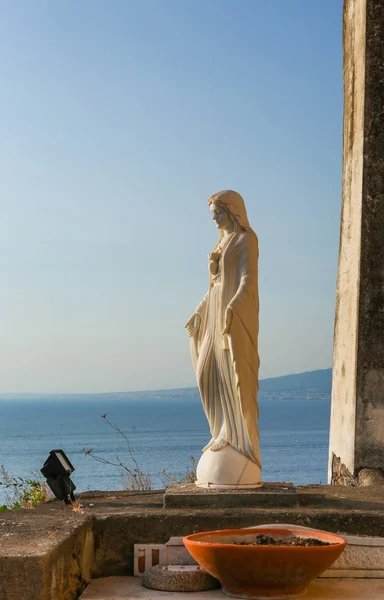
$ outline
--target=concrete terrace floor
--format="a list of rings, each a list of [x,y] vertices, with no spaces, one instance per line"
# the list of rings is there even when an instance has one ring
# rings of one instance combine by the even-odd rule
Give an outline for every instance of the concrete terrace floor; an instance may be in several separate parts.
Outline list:
[[[119,576],[121,577],[109,577],[93,580],[81,596],[80,600],[199,600],[223,600],[227,597],[219,590],[189,593],[183,592],[161,592],[144,588],[139,578]],[[306,600],[384,600],[384,579],[318,579],[311,583],[305,596]]]

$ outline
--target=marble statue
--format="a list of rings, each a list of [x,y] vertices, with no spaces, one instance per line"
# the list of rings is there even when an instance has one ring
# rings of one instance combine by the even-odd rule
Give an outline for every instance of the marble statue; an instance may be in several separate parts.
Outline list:
[[[257,403],[259,358],[258,353],[258,317],[259,309],[258,286],[258,238],[249,223],[243,198],[236,192],[226,190],[209,197],[208,203],[212,216],[219,230],[219,239],[209,257],[209,289],[186,325],[190,338],[192,358],[203,405],[209,424],[212,438],[205,447],[197,468],[197,485],[203,487],[232,488],[254,487],[260,483],[261,462],[259,446],[258,407]]]

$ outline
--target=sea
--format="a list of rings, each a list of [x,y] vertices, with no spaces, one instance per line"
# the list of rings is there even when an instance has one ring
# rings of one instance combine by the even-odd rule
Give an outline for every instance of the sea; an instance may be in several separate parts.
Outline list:
[[[122,490],[127,483],[123,468],[109,464],[118,462],[117,457],[128,466],[132,466],[125,440],[101,417],[106,413],[109,420],[123,432],[128,439],[133,456],[142,471],[151,474],[154,488],[164,488],[170,478],[178,479],[200,458],[202,448],[210,439],[208,425],[198,396],[171,395],[159,397],[149,395],[125,398],[97,396],[93,397],[51,396],[24,398],[15,396],[0,399],[0,463],[12,477],[36,478],[50,451],[54,449],[63,449],[75,468],[72,478],[78,491],[97,490]],[[330,409],[330,401],[326,399],[288,399],[262,397],[260,401],[260,419],[261,451],[263,463],[262,481],[292,482],[296,485],[326,483]],[[0,506],[4,501],[5,487],[0,485]],[[91,450],[94,456],[101,458],[101,463],[85,452]]]

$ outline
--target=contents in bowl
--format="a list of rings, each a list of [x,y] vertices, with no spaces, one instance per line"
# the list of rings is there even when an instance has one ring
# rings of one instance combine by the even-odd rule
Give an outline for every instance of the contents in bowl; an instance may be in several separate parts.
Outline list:
[[[261,534],[257,534],[253,540],[249,540],[237,541],[233,543],[237,545],[254,546],[295,546],[299,547],[314,546],[328,546],[333,544],[316,538],[305,538],[296,536],[292,536],[280,539],[278,539],[272,536]]]

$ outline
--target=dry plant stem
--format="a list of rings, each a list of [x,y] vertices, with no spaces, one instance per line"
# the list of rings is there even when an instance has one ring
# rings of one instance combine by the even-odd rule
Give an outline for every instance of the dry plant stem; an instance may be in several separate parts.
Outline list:
[[[149,474],[144,474],[140,468],[132,452],[128,438],[118,426],[114,425],[107,417],[106,412],[102,417],[106,422],[126,443],[128,454],[134,466],[132,467],[127,466],[121,459],[119,455],[119,451],[116,452],[116,462],[110,461],[94,454],[92,449],[86,451],[83,447],[84,453],[100,463],[119,467],[123,469],[127,472],[128,482],[128,489],[147,491],[153,489],[151,475]]]
[[[162,479],[164,486],[185,483],[195,483],[196,479],[196,460],[192,455],[190,458],[192,466],[191,468],[187,466],[185,473],[178,477],[177,476],[173,476],[168,473],[164,467],[162,470],[163,477]]]
[[[129,466],[121,460],[118,447],[116,454],[116,462],[101,457],[94,454],[92,448],[88,450],[83,448],[84,454],[90,456],[95,460],[103,464],[122,468],[126,473],[124,489],[139,491],[148,491],[153,490],[153,482],[150,473],[145,474],[140,468],[138,463],[131,449],[130,442],[128,438],[124,432],[107,418],[107,412],[101,417],[125,442],[129,457],[133,466]],[[178,477],[173,476],[167,473],[165,469],[162,470],[164,486],[177,483],[194,483],[196,479],[196,462],[192,455],[191,460],[192,466],[187,468],[185,473]]]
[[[131,459],[134,464],[136,472],[141,472],[139,468],[139,466],[131,450],[129,439],[127,437],[120,429],[120,428],[111,423],[107,417],[107,415],[106,414],[101,417],[121,436],[122,436],[126,443],[128,452]],[[117,453],[116,458],[120,461],[118,454]]]

